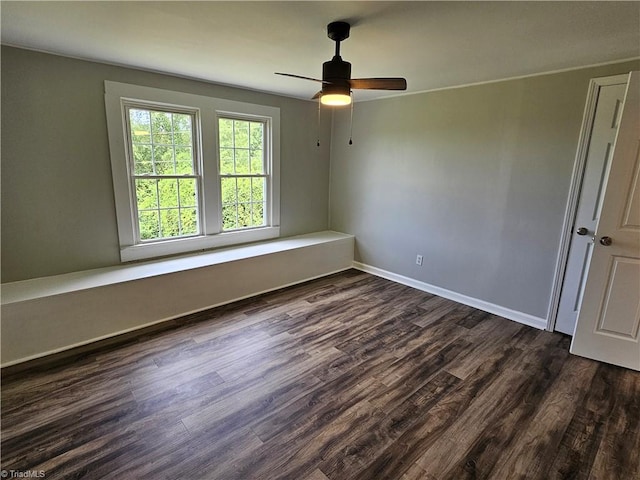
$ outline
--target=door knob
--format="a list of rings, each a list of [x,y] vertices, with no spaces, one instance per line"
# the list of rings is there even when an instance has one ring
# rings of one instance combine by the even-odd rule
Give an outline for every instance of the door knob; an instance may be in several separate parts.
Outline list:
[[[600,244],[604,246],[609,246],[612,244],[612,240],[611,237],[605,236],[604,236],[600,238]]]
[[[589,230],[585,227],[581,227],[576,230],[576,234],[582,236],[587,235],[588,231]]]

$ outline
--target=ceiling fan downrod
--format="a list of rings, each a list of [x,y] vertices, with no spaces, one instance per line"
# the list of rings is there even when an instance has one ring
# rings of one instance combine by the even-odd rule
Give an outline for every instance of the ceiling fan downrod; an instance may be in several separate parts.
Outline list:
[[[335,51],[335,56],[340,58],[340,42],[348,38],[350,33],[350,24],[346,22],[342,21],[336,21],[328,24],[327,29],[327,36],[332,40],[336,42]]]

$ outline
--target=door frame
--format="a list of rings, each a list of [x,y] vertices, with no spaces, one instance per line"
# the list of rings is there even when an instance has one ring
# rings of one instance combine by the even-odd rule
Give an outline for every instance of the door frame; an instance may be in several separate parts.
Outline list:
[[[554,331],[560,302],[560,297],[567,266],[569,249],[573,233],[573,229],[577,213],[579,199],[586,166],[586,161],[600,89],[605,86],[628,82],[630,73],[594,78],[590,79],[577,149],[572,174],[567,205],[566,205],[560,242],[547,317],[546,331]]]

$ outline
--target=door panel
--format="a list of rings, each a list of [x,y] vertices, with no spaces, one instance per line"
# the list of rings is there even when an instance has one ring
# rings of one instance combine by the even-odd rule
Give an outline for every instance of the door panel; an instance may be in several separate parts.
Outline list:
[[[623,339],[638,340],[638,327],[640,323],[640,295],[627,299],[628,292],[640,291],[640,260],[631,258],[619,257],[613,257],[611,266],[607,275],[609,281],[605,293],[602,307],[598,315],[596,333],[608,334]]]
[[[593,254],[589,265],[583,298],[571,347],[572,353],[630,368],[640,371],[640,343],[638,334],[640,322],[640,229],[637,225],[640,221],[634,217],[640,201],[639,171],[640,155],[640,79],[637,72],[633,72],[630,77],[603,197],[602,209],[596,230]],[[605,242],[605,238],[610,238],[612,243]]]
[[[634,173],[632,179],[632,183],[627,200],[627,205],[625,209],[625,213],[621,227],[627,230],[640,230],[640,148],[640,141],[637,150],[634,169]]]
[[[622,110],[627,81],[627,76],[622,76],[617,82],[600,86],[598,93],[598,101],[591,130],[578,206],[573,235],[571,242],[556,321],[555,330],[568,334],[573,335],[579,308],[583,298],[583,292],[586,282],[586,276],[593,248],[593,237],[602,207],[603,195],[612,155],[614,143]],[[576,233],[581,226],[587,230],[587,234],[583,235]]]

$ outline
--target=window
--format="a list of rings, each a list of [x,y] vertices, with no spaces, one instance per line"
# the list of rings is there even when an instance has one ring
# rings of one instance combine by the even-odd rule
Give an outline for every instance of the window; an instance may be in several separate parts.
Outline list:
[[[137,220],[136,239],[141,242],[201,234],[200,227],[198,198],[200,179],[194,136],[195,113],[174,111],[157,110],[125,105],[128,130],[131,174],[136,200],[133,204],[134,216]]]
[[[242,228],[261,227],[266,223],[265,212],[266,171],[264,151],[265,144],[264,137],[266,129],[264,123],[233,118],[220,117],[218,121],[220,169],[220,177],[222,197],[222,228],[226,231]]]
[[[135,260],[268,239],[279,236],[279,109],[269,107],[106,81],[105,86],[105,99],[121,257],[123,261]]]

